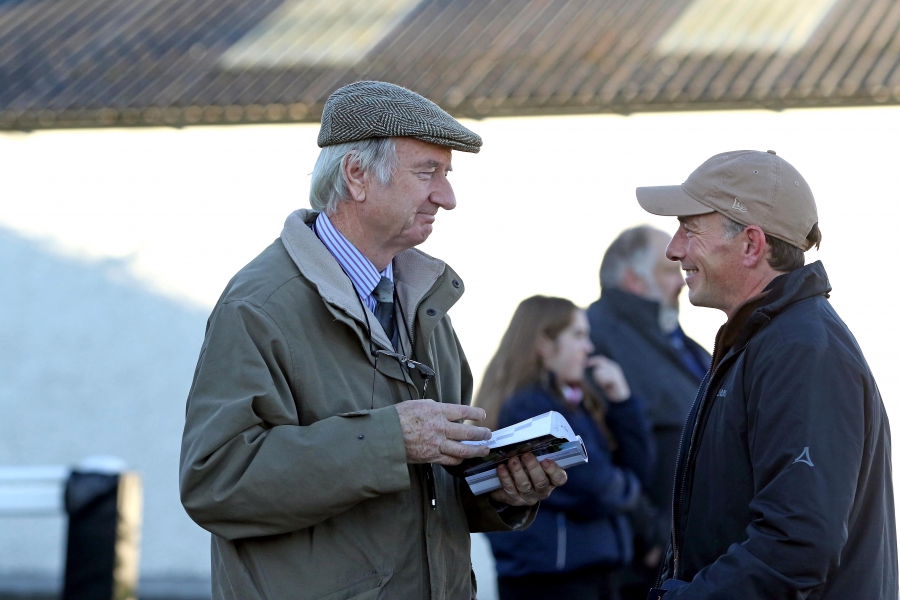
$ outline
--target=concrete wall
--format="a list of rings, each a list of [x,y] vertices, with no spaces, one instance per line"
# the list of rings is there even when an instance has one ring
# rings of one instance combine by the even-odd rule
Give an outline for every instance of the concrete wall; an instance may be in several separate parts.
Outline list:
[[[143,476],[145,500],[141,571],[150,590],[161,581],[183,581],[182,589],[209,577],[209,535],[188,519],[178,500],[177,471],[185,401],[202,338],[208,311],[155,294],[132,277],[124,260],[81,260],[57,254],[44,245],[0,227],[0,412],[0,465],[72,464],[89,455],[106,454],[120,457]],[[61,517],[0,518],[0,580],[30,579],[40,588],[46,579],[55,582],[62,571],[66,521]]]

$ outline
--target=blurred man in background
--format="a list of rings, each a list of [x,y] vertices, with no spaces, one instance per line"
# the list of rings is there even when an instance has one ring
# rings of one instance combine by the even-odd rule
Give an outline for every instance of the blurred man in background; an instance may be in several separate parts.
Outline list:
[[[652,586],[657,575],[661,555],[668,543],[671,517],[671,503],[675,464],[682,428],[699,386],[709,366],[710,356],[700,345],[685,335],[678,322],[678,297],[684,283],[679,266],[666,258],[665,252],[670,235],[649,226],[640,226],[623,231],[606,250],[600,269],[601,298],[588,308],[592,340],[597,353],[608,357],[620,364],[633,393],[646,401],[657,448],[657,464],[651,485],[645,492],[645,499],[631,515],[636,536],[634,565],[620,576],[622,600],[645,599],[648,586]]]

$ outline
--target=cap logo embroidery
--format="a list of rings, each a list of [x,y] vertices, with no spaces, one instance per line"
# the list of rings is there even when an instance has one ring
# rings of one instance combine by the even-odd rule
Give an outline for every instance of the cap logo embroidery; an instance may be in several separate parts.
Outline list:
[[[747,213],[747,207],[737,198],[735,198],[733,204],[732,209],[737,210],[743,213]]]

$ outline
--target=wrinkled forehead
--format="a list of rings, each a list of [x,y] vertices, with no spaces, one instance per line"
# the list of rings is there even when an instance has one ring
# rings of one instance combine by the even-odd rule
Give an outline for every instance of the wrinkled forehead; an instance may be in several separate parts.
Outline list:
[[[452,159],[452,151],[450,147],[425,142],[414,138],[404,137],[395,138],[395,146],[397,150],[397,154],[401,161],[410,164],[420,166],[431,166],[436,168],[442,166],[450,166]]]
[[[712,211],[712,212],[695,215],[683,216],[676,217],[679,222],[689,227],[704,226],[710,226],[719,224],[724,222],[726,218],[719,212]]]

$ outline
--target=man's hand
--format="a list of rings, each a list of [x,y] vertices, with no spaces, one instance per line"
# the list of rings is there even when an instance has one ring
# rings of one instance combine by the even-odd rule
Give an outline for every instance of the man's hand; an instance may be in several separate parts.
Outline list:
[[[457,422],[464,420],[482,421],[486,416],[484,409],[463,405],[435,403],[432,399],[404,401],[395,405],[400,418],[408,463],[434,463],[444,465],[455,465],[468,458],[488,455],[489,451],[488,446],[472,446],[459,443],[461,441],[481,441],[490,439],[491,433],[489,429]]]
[[[548,459],[540,463],[532,453],[527,453],[519,457],[512,457],[506,464],[497,466],[498,477],[501,483],[501,488],[490,493],[490,498],[495,502],[515,506],[531,506],[548,497],[555,488],[565,484],[567,480],[567,473],[553,461]]]

